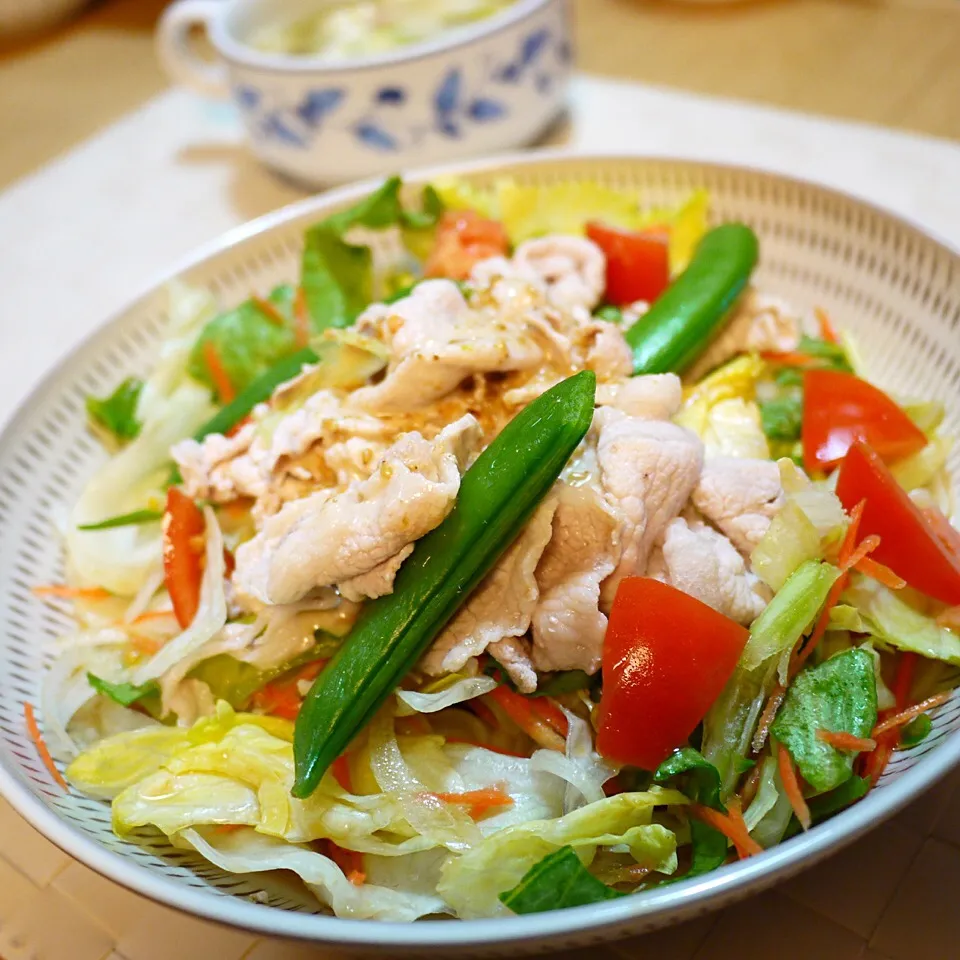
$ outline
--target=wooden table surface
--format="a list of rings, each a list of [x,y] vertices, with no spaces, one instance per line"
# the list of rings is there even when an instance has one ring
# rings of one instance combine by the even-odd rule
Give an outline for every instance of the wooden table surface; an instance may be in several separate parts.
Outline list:
[[[696,4],[664,0],[576,0],[579,67],[595,74],[662,84],[700,93],[728,96],[960,139],[960,0],[747,0],[741,3]],[[137,107],[167,85],[153,55],[152,30],[164,0],[102,0],[66,26],[39,37],[0,48],[0,189]]]

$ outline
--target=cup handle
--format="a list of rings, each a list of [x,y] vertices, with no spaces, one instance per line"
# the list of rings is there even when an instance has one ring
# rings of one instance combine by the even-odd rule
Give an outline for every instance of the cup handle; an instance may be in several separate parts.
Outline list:
[[[163,68],[172,80],[190,88],[201,94],[221,98],[229,96],[229,88],[225,65],[221,62],[211,62],[198,55],[190,41],[190,32],[193,27],[202,26],[209,28],[212,19],[223,11],[223,0],[179,0],[164,10],[158,26],[156,43],[158,57]]]

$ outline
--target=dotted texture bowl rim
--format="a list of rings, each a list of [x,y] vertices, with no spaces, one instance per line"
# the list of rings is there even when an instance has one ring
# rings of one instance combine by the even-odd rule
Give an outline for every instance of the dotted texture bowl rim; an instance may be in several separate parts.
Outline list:
[[[70,855],[109,878],[156,901],[214,921],[263,934],[315,941],[372,952],[423,953],[455,950],[463,956],[510,954],[590,944],[650,930],[719,908],[816,863],[850,843],[910,802],[960,762],[960,736],[951,735],[960,725],[960,698],[954,697],[937,720],[941,743],[901,755],[904,762],[863,801],[826,823],[759,856],[720,869],[712,874],[613,902],[531,916],[475,921],[427,922],[404,924],[349,920],[273,907],[230,896],[199,881],[190,886],[137,862],[128,844],[99,842],[60,816],[53,805],[62,802],[92,805],[99,802],[73,797],[64,802],[34,758],[18,748],[24,741],[3,698],[11,696],[8,682],[0,692],[0,741],[0,792],[31,824]],[[542,182],[573,176],[602,178],[654,176],[688,190],[691,178],[722,183],[740,178],[752,200],[763,203],[765,191],[786,190],[804,210],[821,204],[854,211],[900,251],[901,242],[947,292],[943,316],[951,309],[954,332],[960,322],[960,252],[922,228],[857,198],[813,183],[754,168],[665,157],[594,155],[546,150],[416,171],[405,179],[415,185],[442,175],[461,174],[483,182],[507,174]],[[30,438],[47,405],[71,374],[96,366],[100,354],[127,328],[138,334],[148,305],[166,281],[210,269],[270,235],[296,229],[325,212],[355,201],[380,182],[379,178],[307,198],[235,228],[186,257],[122,311],[90,335],[73,354],[48,373],[11,418],[0,437],[0,501],[3,496],[4,467],[15,483],[25,469],[22,450],[40,456]],[[13,616],[8,607],[0,607],[0,679],[36,684],[36,677],[24,677],[4,662],[4,621]],[[952,396],[960,374],[960,354],[953,360],[941,349],[936,365],[953,369]],[[926,351],[936,342],[927,334],[913,332],[909,347]],[[0,577],[6,548],[0,535]],[[215,883],[209,871],[199,871],[201,877]],[[280,257],[294,255],[289,243]],[[955,410],[947,418],[956,429]],[[957,476],[956,450],[951,466]],[[40,504],[49,509],[49,495]]]

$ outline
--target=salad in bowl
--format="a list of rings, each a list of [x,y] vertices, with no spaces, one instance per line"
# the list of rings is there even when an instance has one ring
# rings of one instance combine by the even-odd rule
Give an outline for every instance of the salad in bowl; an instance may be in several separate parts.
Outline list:
[[[67,582],[35,585],[37,596],[71,606],[76,629],[61,637],[42,692],[43,737],[28,706],[37,747],[64,788],[110,802],[115,833],[135,843],[149,831],[231,873],[290,870],[338,917],[403,921],[442,915],[469,919],[538,912],[627,897],[757,855],[857,802],[875,786],[896,750],[922,741],[960,666],[960,537],[953,528],[940,404],[887,394],[863,378],[856,344],[821,311],[798,310],[750,283],[761,249],[753,230],[737,222],[708,227],[709,195],[697,191],[676,208],[649,209],[635,193],[584,182],[526,186],[506,177],[483,192],[456,178],[433,182],[413,204],[395,177],[367,197],[306,230],[300,277],[224,310],[207,290],[170,286],[171,327],[152,374],[87,401],[91,427],[111,452],[65,523]],[[371,235],[389,232],[391,255],[373,255]]]

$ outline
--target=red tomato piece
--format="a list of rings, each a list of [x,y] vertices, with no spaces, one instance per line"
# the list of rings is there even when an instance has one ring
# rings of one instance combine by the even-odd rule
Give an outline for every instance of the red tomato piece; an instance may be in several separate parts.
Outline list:
[[[866,381],[846,372],[810,369],[804,373],[804,405],[801,435],[804,465],[808,472],[828,470],[841,461],[854,442],[862,441],[868,444],[887,462],[907,456],[921,449],[927,442],[925,435],[890,397]]]
[[[462,280],[468,278],[475,263],[494,256],[506,254],[509,249],[509,240],[502,223],[485,218],[471,210],[445,212],[438,224],[434,246],[425,265],[425,276],[430,277],[443,277]]]
[[[675,749],[683,745],[717,697],[732,674],[749,636],[746,628],[678,589],[653,579],[632,577],[621,580],[611,612],[603,646],[603,690],[597,748],[605,758],[652,771]]]
[[[163,523],[163,556],[165,581],[178,622],[183,630],[192,622],[199,606],[202,575],[203,540],[205,525],[203,514],[193,501],[177,487],[170,487],[167,494],[166,508]]]
[[[670,282],[668,231],[662,228],[656,228],[640,233],[621,230],[590,221],[586,227],[587,236],[602,249],[606,257],[606,286],[605,299],[614,305],[623,306],[639,301],[653,302],[664,290]]]
[[[847,511],[862,500],[866,501],[858,531],[862,537],[878,535],[881,543],[870,556],[877,561],[887,566],[919,591],[951,605],[960,604],[960,538],[940,512],[936,510],[931,517],[919,508],[897,482],[878,454],[863,442],[855,442],[841,464],[836,492]]]

